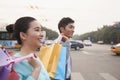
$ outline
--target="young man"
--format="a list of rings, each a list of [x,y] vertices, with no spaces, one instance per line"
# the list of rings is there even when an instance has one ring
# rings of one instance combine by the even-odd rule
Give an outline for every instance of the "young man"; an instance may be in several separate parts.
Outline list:
[[[72,20],[72,19],[68,17],[65,17],[61,19],[58,24],[58,28],[60,33],[63,37],[62,38],[62,42],[60,42],[64,45],[63,46],[67,47],[67,53],[66,66],[66,80],[71,80],[71,74],[72,66],[72,62],[70,54],[70,41],[69,43],[70,38],[72,38],[74,31],[75,26],[74,25],[74,20]]]

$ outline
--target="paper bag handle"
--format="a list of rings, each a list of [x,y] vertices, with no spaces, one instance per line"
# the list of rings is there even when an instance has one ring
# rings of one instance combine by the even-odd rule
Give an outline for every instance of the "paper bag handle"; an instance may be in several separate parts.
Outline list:
[[[36,58],[37,56],[33,53],[30,54],[22,57],[18,57],[14,59],[14,63],[16,63],[20,62],[25,59],[32,57]]]
[[[62,37],[64,37],[60,34],[58,38],[57,43],[61,43]]]

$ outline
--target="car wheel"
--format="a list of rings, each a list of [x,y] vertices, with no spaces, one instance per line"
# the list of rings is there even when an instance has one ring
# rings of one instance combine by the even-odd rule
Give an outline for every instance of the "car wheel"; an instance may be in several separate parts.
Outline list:
[[[119,53],[116,53],[116,55],[120,55]]]
[[[80,48],[81,47],[77,46],[76,45],[75,50],[80,50]]]

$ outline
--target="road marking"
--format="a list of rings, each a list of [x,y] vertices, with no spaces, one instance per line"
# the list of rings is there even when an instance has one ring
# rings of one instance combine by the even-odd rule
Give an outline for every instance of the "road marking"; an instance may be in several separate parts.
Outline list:
[[[102,53],[105,54],[111,54],[109,53]]]
[[[91,53],[86,51],[80,51],[84,54],[89,55],[95,55],[95,53]],[[106,55],[107,54],[111,54],[109,53],[101,53]]]
[[[73,72],[72,74],[72,78],[71,76],[72,80],[85,80],[81,74],[82,73],[77,72]]]
[[[93,54],[85,51],[80,51],[84,53],[85,54],[90,55]]]
[[[100,73],[101,76],[106,80],[119,80],[117,79],[111,75],[107,73]]]

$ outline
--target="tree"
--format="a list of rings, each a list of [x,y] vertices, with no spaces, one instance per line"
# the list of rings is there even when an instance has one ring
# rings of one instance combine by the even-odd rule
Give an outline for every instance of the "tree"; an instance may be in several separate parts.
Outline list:
[[[58,37],[58,33],[57,32],[52,30],[45,27],[42,27],[43,30],[46,31],[46,35],[47,39],[53,40],[57,38]]]

